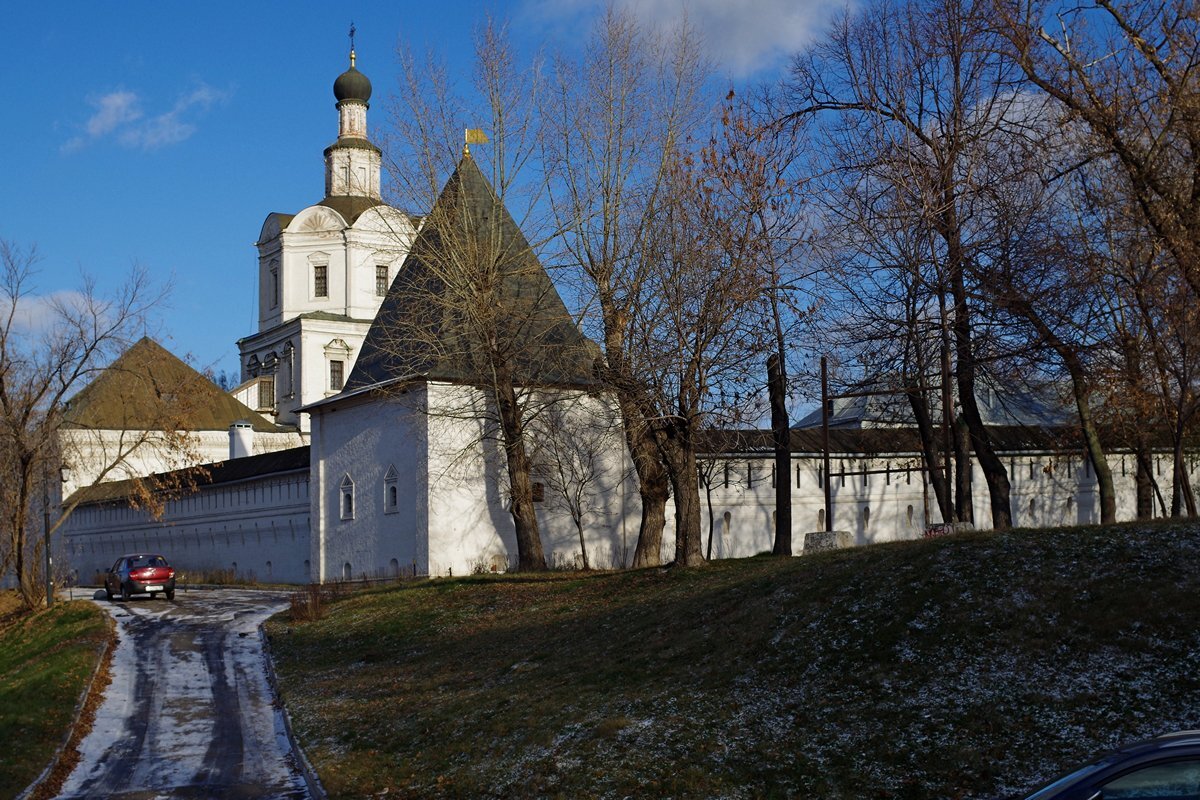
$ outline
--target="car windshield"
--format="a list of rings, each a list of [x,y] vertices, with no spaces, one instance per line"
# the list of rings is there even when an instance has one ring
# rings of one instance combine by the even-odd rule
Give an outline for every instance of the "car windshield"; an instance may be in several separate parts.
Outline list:
[[[1046,800],[1051,797],[1058,791],[1069,786],[1110,765],[1115,760],[1112,756],[1091,764],[1087,765],[1064,776],[1025,799],[1028,800]]]

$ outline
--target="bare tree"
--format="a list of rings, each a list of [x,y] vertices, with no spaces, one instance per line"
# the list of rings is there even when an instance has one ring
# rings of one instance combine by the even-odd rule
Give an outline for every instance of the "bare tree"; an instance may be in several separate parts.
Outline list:
[[[612,475],[612,455],[621,451],[623,444],[618,410],[607,405],[604,400],[581,395],[573,402],[565,398],[549,407],[531,423],[537,445],[533,459],[542,465],[548,488],[558,504],[570,515],[578,536],[583,570],[592,569],[585,534],[585,522],[603,503],[599,493],[624,480],[625,475]]]
[[[535,509],[528,437],[532,420],[555,402],[554,387],[590,386],[596,350],[579,332],[524,232],[543,228],[533,217],[542,183],[526,169],[535,152],[535,103],[540,82],[536,65],[523,70],[514,61],[504,28],[490,21],[477,33],[475,96],[459,99],[450,90],[443,71],[435,62],[418,66],[409,53],[401,52],[401,86],[393,116],[395,143],[389,172],[407,205],[428,209],[404,267],[380,309],[377,326],[384,338],[364,344],[363,369],[374,369],[374,378],[442,380],[478,388],[486,399],[480,404],[469,391],[456,403],[428,404],[428,414],[484,423],[468,450],[487,440],[501,447],[521,570],[540,570],[546,567]],[[456,149],[464,118],[480,123],[488,143],[460,155]],[[377,348],[379,362],[372,367],[367,348]],[[441,176],[454,171],[442,189]]]
[[[792,105],[784,123],[800,123],[828,113],[834,116],[827,126],[830,156],[856,190],[891,194],[895,208],[909,212],[909,225],[927,230],[934,292],[949,301],[943,318],[952,348],[954,382],[959,412],[988,485],[993,526],[1003,529],[1011,524],[1008,475],[995,451],[976,398],[977,381],[986,355],[980,352],[980,314],[972,300],[976,260],[985,257],[990,234],[985,221],[976,216],[977,171],[988,156],[986,145],[997,137],[1025,135],[1023,119],[1010,110],[1020,101],[1011,90],[1014,69],[995,53],[999,45],[983,5],[969,0],[940,0],[930,3],[896,1],[876,4],[838,22],[828,40],[797,61],[791,81]],[[959,506],[959,515],[970,514],[970,505]],[[960,480],[960,500],[969,487]]]
[[[698,96],[706,74],[697,45],[685,25],[676,37],[664,39],[640,29],[633,17],[609,6],[578,61],[557,60],[551,90],[545,95],[543,159],[552,179],[551,204],[562,236],[563,261],[578,270],[581,297],[596,306],[604,358],[604,377],[616,395],[623,420],[626,439],[638,477],[642,514],[633,567],[660,564],[666,502],[669,496],[668,472],[655,441],[641,379],[631,359],[631,326],[638,308],[648,296],[653,265],[649,258],[650,237],[666,191],[671,157],[703,118]]]
[[[147,315],[163,301],[164,293],[153,286],[144,270],[134,269],[124,284],[111,296],[102,295],[92,280],[85,277],[79,291],[49,296],[36,295],[37,252],[0,239],[0,487],[3,501],[4,571],[14,570],[25,606],[32,608],[46,599],[42,582],[47,543],[75,507],[69,502],[44,529],[40,543],[36,536],[38,511],[49,512],[48,503],[58,500],[62,460],[79,457],[71,448],[78,439],[63,436],[65,427],[71,425],[68,401],[102,370],[146,328]],[[127,457],[145,447],[183,454],[192,446],[187,415],[186,387],[161,387],[157,401],[144,406],[102,451],[89,450],[85,484],[99,482],[120,468]],[[139,480],[136,487],[144,504],[154,507],[160,488]]]
[[[705,167],[713,159],[702,150],[699,162],[682,155],[672,168],[668,195],[654,226],[650,250],[648,292],[633,317],[629,342],[631,359],[644,387],[644,416],[649,421],[672,484],[676,510],[676,565],[692,566],[702,563],[698,452],[702,431],[719,423],[730,424],[739,408],[727,398],[755,396],[762,383],[757,366],[770,346],[761,326],[761,304],[768,273],[760,268],[760,239],[748,234],[755,221],[735,197],[721,190],[720,174]]]
[[[1200,64],[1200,20],[1193,4],[1162,0],[1098,1],[1067,7],[1041,0],[992,0],[1009,55],[1026,77],[1089,129],[1092,147],[1082,158],[1102,156],[1112,159],[1114,176],[1150,231],[1159,237],[1179,275],[1195,293],[1200,293],[1200,177],[1194,167],[1200,157],[1200,98],[1195,90],[1195,76]]]

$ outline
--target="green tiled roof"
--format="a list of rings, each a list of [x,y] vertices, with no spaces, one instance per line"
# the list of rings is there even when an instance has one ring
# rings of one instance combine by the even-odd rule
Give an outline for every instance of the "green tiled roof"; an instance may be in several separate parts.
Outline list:
[[[249,421],[256,431],[268,432],[277,430],[276,426],[222,390],[208,379],[150,338],[144,337],[119,357],[86,387],[68,402],[65,418],[67,426],[106,430],[150,430],[168,427],[180,430],[226,430],[236,421]]]
[[[368,333],[345,389],[353,391],[410,375],[486,386],[492,366],[481,344],[484,332],[493,326],[517,385],[593,385],[593,365],[600,349],[580,332],[547,274],[512,217],[472,158],[464,156],[434,205],[388,293]],[[479,308],[481,298],[496,297],[495,308]],[[495,290],[480,290],[476,284],[495,280]]]

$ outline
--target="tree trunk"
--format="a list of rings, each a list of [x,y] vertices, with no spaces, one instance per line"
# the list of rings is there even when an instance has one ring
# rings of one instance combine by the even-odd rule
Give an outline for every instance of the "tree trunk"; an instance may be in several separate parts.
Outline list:
[[[953,517],[953,510],[941,460],[938,455],[934,430],[928,406],[919,388],[913,385],[907,385],[905,392],[916,422],[929,481],[932,485],[942,521],[950,521]]]
[[[1038,334],[1056,353],[1062,361],[1071,379],[1073,394],[1085,446],[1095,471],[1100,499],[1102,524],[1113,524],[1116,520],[1116,501],[1112,472],[1099,437],[1090,408],[1085,367],[1077,353],[1053,331],[1025,298],[1015,298],[1009,303],[1018,313],[1031,323]]]
[[[1068,367],[1072,380],[1072,385],[1082,433],[1087,451],[1096,475],[1101,507],[1101,523],[1106,525],[1116,523],[1116,501],[1111,468],[1101,444],[1098,431],[1094,423],[1087,397],[1087,388],[1080,372],[1069,363]]]
[[[631,415],[625,412],[626,403],[623,399],[620,403],[625,421],[625,434],[639,483],[639,492],[642,509],[638,537],[632,566],[636,568],[658,566],[662,563],[662,541],[665,524],[665,507],[669,494],[669,481],[658,450],[644,424],[636,428],[629,422]]]
[[[520,406],[516,396],[516,392],[503,367],[497,367],[495,391],[509,476],[512,499],[511,512],[514,522],[518,555],[518,571],[538,571],[547,569],[533,502],[533,492],[528,455],[525,446]]]
[[[975,395],[976,382],[975,363],[967,297],[962,270],[962,257],[956,244],[950,247],[952,270],[952,291],[954,302],[955,374],[961,412],[969,433],[972,447],[988,486],[993,528],[1000,531],[1011,527],[1010,486],[1006,471],[1000,458],[996,455],[981,417]]]
[[[583,524],[581,516],[575,516],[574,520],[577,530],[579,541],[581,546],[582,568],[585,572],[590,570],[590,565],[588,557]]]
[[[955,513],[952,521],[974,523],[973,489],[972,480],[973,463],[971,458],[970,437],[963,421],[952,415],[952,423],[953,441],[955,449],[954,467],[955,481]]]
[[[775,525],[773,555],[792,556],[792,522],[790,436],[790,423],[786,405],[786,378],[780,354],[772,354],[768,359],[768,385],[771,409],[775,472]]]
[[[1149,449],[1143,436],[1138,433],[1135,437],[1135,453],[1136,471],[1135,475],[1136,495],[1136,514],[1138,519],[1144,520],[1153,518],[1153,481]]]
[[[711,561],[712,557],[712,553],[715,522],[714,512],[712,502],[712,479],[711,474],[703,481],[705,490],[708,519],[709,524],[708,529],[708,541],[706,551],[706,559]]]
[[[701,536],[699,486],[696,455],[690,434],[682,425],[674,429],[659,434],[660,445],[670,464],[670,478],[675,498],[676,542],[674,564],[678,566],[699,566],[705,562],[701,548]]]

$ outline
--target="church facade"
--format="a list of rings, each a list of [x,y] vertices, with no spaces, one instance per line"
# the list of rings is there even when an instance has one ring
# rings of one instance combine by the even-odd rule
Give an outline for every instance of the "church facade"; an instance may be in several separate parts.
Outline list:
[[[556,290],[478,167],[466,155],[425,218],[415,218],[381,202],[379,149],[367,138],[366,115],[372,88],[352,64],[333,85],[339,118],[339,137],[325,152],[325,197],[296,214],[269,214],[258,237],[259,331],[238,341],[243,379],[224,414],[205,432],[207,474],[194,491],[167,501],[159,519],[131,505],[128,483],[118,480],[90,486],[80,473],[75,511],[61,530],[61,549],[75,572],[84,580],[126,551],[153,550],[167,554],[185,574],[223,571],[270,582],[301,583],[417,575],[439,576],[509,569],[517,560],[504,457],[497,435],[495,410],[479,379],[476,355],[450,335],[455,321],[422,304],[410,290],[436,282],[431,257],[438,216],[465,218],[482,213],[506,247],[531,254],[512,283],[512,313],[534,337],[517,360],[540,404],[556,410],[530,432],[536,512],[549,565],[615,568],[631,564],[640,515],[636,480],[618,428],[612,403],[590,378],[590,365],[599,352],[577,331]],[[772,549],[775,494],[779,480],[792,482],[793,548],[800,554],[808,531],[839,530],[842,544],[867,544],[919,537],[940,519],[912,430],[868,427],[865,423],[832,431],[827,475],[820,438],[810,428],[792,431],[793,475],[775,475],[769,431],[713,434],[702,460],[701,506],[705,515],[704,550],[713,558],[747,557]],[[997,430],[998,448],[1010,471],[1015,525],[1095,523],[1099,517],[1095,477],[1082,453],[1019,426]],[[1133,518],[1135,493],[1132,455],[1112,453],[1120,519]],[[395,336],[396,324],[425,314],[440,338],[418,341]],[[130,461],[116,479],[181,465],[152,460]],[[975,468],[975,520],[989,519],[983,475]],[[669,508],[662,558],[674,556]],[[565,460],[588,468],[565,476],[554,469]],[[213,451],[228,440],[230,457]],[[1154,467],[1170,470],[1168,453]],[[826,520],[826,482],[833,500]],[[551,351],[554,365],[535,363]]]

